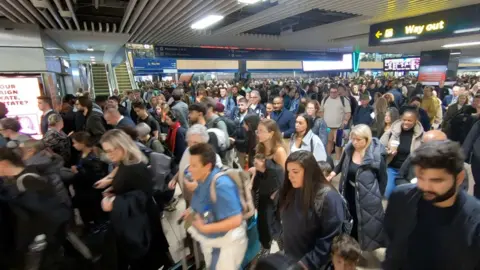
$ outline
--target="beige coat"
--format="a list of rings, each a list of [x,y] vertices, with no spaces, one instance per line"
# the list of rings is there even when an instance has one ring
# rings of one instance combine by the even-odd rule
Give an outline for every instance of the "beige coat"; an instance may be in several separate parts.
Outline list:
[[[380,141],[384,146],[388,148],[392,140],[400,141],[399,140],[402,129],[402,120],[396,120],[392,125],[391,129],[383,134]],[[414,128],[414,132],[410,148],[410,152],[414,152],[421,144],[424,131],[421,124],[418,120]],[[390,163],[393,158],[393,155],[389,155],[386,162]]]

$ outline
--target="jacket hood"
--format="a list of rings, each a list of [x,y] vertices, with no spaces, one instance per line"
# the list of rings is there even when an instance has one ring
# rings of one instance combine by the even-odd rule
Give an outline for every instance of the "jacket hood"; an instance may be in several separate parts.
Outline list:
[[[52,171],[59,171],[63,166],[64,162],[62,157],[57,154],[51,153],[45,150],[39,152],[24,162],[28,166],[34,166],[41,174],[41,172]]]
[[[96,112],[102,115],[103,115],[103,113],[102,109],[98,104],[94,103],[92,105],[92,111]]]
[[[402,120],[398,120],[393,123],[392,124],[391,131],[398,136],[399,136],[402,130]],[[414,132],[413,137],[416,138],[422,135],[424,131],[424,130],[420,122],[418,121],[417,121],[414,127]]]
[[[378,169],[380,169],[380,166],[382,159],[386,158],[387,154],[385,146],[382,144],[378,138],[373,137],[371,142],[369,146],[367,148],[365,152],[365,155],[363,160],[362,165],[368,165],[373,168]],[[350,157],[352,156],[354,149],[353,145],[350,141],[345,148],[345,150]]]

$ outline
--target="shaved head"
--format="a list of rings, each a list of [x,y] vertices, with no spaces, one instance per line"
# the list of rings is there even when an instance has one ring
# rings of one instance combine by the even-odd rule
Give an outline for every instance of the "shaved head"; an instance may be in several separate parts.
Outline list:
[[[425,143],[433,141],[443,141],[448,139],[446,134],[443,132],[439,130],[430,130],[423,135],[423,142]]]

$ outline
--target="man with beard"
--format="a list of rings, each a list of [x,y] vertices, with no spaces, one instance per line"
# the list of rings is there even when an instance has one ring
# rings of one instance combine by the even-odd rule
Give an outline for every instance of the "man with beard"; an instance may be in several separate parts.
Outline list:
[[[282,97],[275,97],[273,103],[274,111],[271,115],[271,119],[276,122],[281,132],[282,132],[283,138],[288,139],[291,137],[295,130],[295,117],[293,113],[288,110],[284,108],[284,101]]]
[[[446,269],[466,270],[471,269],[480,269],[480,214],[480,205],[477,200],[460,188],[464,178],[464,155],[459,144],[451,141],[433,141],[422,144],[412,155],[411,162],[415,169],[417,183],[399,186],[391,195],[389,201],[384,220],[385,230],[389,240],[382,269]]]
[[[244,117],[248,114],[253,112],[248,106],[248,101],[244,98],[240,98],[238,101],[238,106],[234,108],[230,116],[230,120],[231,119],[237,123],[239,125],[241,125],[243,122]]]

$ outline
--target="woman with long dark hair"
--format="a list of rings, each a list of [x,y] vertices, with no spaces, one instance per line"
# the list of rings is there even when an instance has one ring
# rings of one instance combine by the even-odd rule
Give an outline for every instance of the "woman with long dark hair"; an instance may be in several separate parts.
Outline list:
[[[238,149],[247,149],[246,155],[248,160],[248,168],[253,167],[255,152],[255,148],[257,144],[257,138],[256,131],[258,127],[260,120],[259,116],[256,114],[247,114],[244,118],[243,122],[239,128],[244,130],[242,130],[245,136],[241,140],[238,136],[235,142],[235,147],[238,147]],[[241,154],[243,155],[239,155],[239,160],[240,166],[243,168],[245,164],[244,157],[245,159],[245,153]]]
[[[88,132],[77,132],[71,135],[73,146],[80,154],[78,161],[75,165],[71,167],[72,171],[75,175],[72,181],[72,184],[75,191],[75,195],[73,198],[73,202],[74,208],[78,208],[83,223],[87,231],[93,229],[97,226],[102,224],[108,219],[108,215],[102,211],[101,206],[102,194],[101,190],[95,189],[93,184],[107,175],[109,165],[101,160],[100,157],[95,154],[94,148],[95,144],[92,138]]]
[[[281,165],[285,170],[285,162],[287,158],[287,152],[285,147],[283,143],[283,137],[276,122],[270,119],[264,119],[260,121],[260,122],[256,131],[258,138],[258,143],[256,147],[256,154],[263,154],[267,159],[271,159],[277,164]]]
[[[297,115],[295,127],[295,132],[292,136],[289,143],[290,149],[290,153],[292,153],[301,150],[311,151],[317,161],[326,161],[327,157],[325,147],[319,137],[313,133],[312,129],[313,125],[313,119],[306,114]]]
[[[296,261],[302,269],[320,269],[330,261],[330,248],[334,237],[342,232],[342,226],[346,218],[344,203],[342,197],[323,175],[312,153],[305,151],[298,151],[293,153],[287,158],[286,165],[285,179],[280,195],[280,204],[279,211],[283,228],[283,237],[285,254]]]
[[[169,111],[165,116],[166,122],[169,126],[169,128],[165,143],[168,148],[174,157],[175,164],[179,164],[182,156],[185,151],[187,147],[186,140],[186,129],[182,127],[177,117],[173,111]]]

